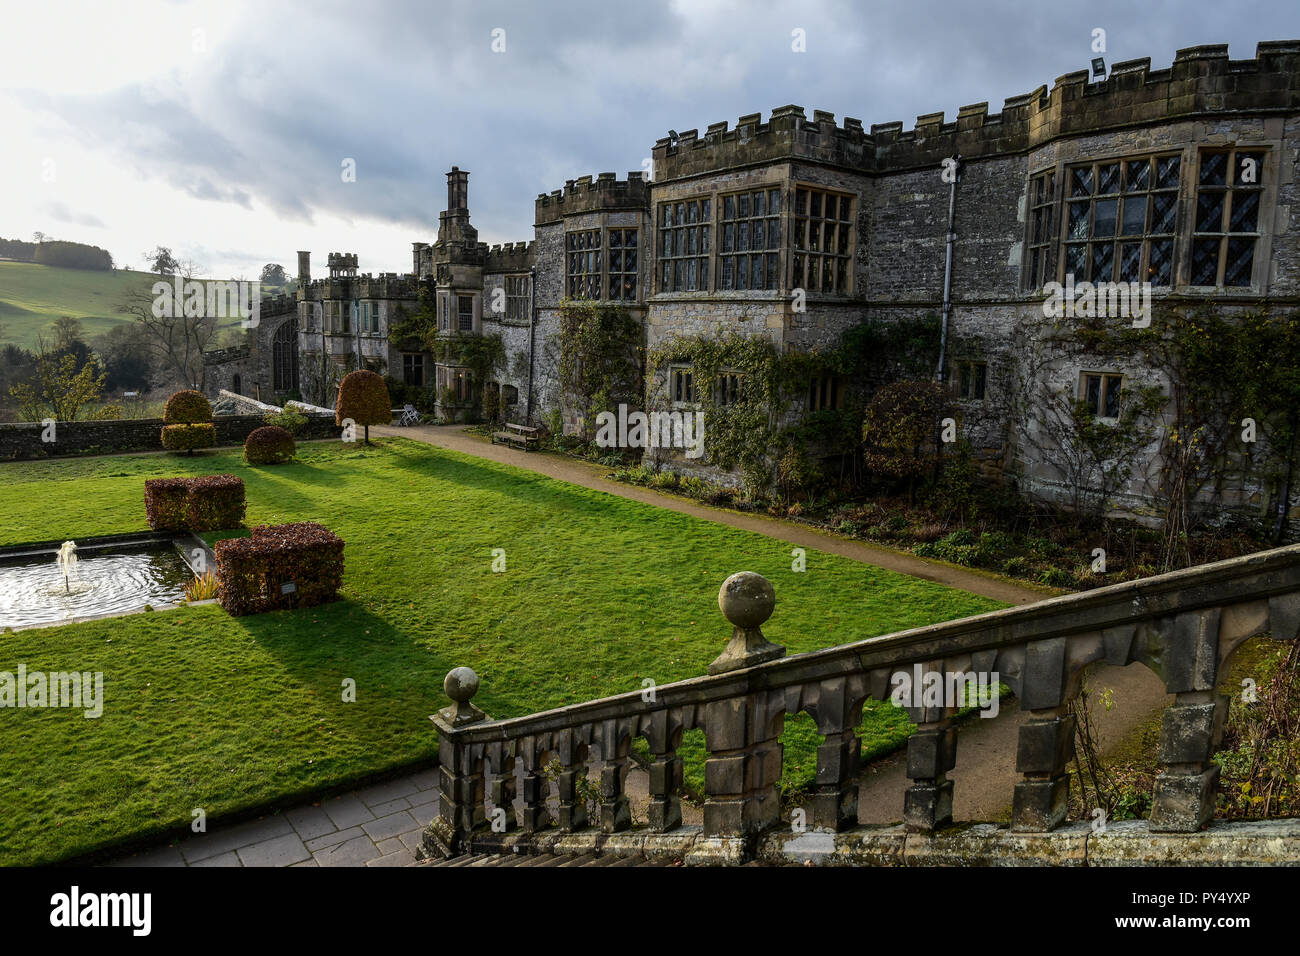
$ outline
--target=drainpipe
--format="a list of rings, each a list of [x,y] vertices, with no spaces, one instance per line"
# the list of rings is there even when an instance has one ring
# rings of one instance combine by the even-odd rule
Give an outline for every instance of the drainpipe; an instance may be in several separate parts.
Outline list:
[[[525,423],[532,422],[533,400],[534,366],[535,331],[537,312],[535,289],[535,267],[529,271],[530,281],[530,299],[531,305],[530,314],[529,349],[528,380]]]
[[[946,248],[940,348],[937,371],[937,381],[941,384],[945,381],[946,347],[952,304],[951,299],[951,286],[953,251],[956,235],[954,231],[955,213],[955,200],[957,183],[960,179],[962,168],[962,160],[959,154],[954,157],[955,167],[955,175],[950,187],[946,242]]]

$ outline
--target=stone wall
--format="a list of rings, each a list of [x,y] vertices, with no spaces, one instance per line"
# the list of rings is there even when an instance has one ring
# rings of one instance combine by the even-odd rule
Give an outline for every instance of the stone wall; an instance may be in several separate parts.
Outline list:
[[[141,419],[135,420],[57,422],[54,442],[42,442],[43,426],[39,423],[0,423],[0,460],[27,460],[54,457],[111,454],[161,450],[162,419]],[[217,446],[240,446],[253,430],[265,424],[261,415],[214,416]],[[340,432],[333,418],[310,417],[296,437],[300,440],[338,437]]]

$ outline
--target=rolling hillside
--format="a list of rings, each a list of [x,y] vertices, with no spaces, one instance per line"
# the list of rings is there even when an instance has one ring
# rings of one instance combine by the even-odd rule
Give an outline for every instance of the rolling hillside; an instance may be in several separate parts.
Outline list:
[[[111,272],[62,268],[22,262],[0,261],[0,343],[11,342],[30,348],[34,346],[38,332],[46,331],[59,316],[69,315],[81,319],[87,337],[99,335],[114,325],[131,320],[115,310],[129,291],[139,288],[148,289],[159,277],[153,273],[116,271]]]

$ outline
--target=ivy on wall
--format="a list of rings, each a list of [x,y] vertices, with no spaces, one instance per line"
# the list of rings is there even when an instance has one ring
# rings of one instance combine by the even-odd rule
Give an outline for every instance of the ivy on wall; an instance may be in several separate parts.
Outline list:
[[[585,439],[591,440],[597,414],[604,411],[617,411],[618,404],[626,404],[632,409],[638,408],[643,392],[643,328],[624,307],[598,304],[587,300],[567,299],[560,306],[558,375],[562,391],[582,419]]]
[[[1141,328],[1095,317],[1025,325],[1016,348],[1019,397],[1012,417],[1036,421],[1043,431],[1089,459],[1081,465],[1093,497],[1104,497],[1133,473],[1148,448],[1158,448],[1159,466],[1148,490],[1159,504],[1166,537],[1164,563],[1166,568],[1188,563],[1187,535],[1196,521],[1196,500],[1221,501],[1225,489],[1258,480],[1269,490],[1262,515],[1276,541],[1283,535],[1287,503],[1294,490],[1300,429],[1300,317],[1276,315],[1256,308],[1226,315],[1212,302],[1192,307],[1167,306],[1155,309],[1149,326]],[[1125,384],[1120,419],[1114,423],[1100,423],[1074,399],[1073,383],[1066,383],[1057,393],[1032,384],[1043,379],[1042,369],[1060,357],[1133,365],[1162,380],[1165,386],[1137,380]]]
[[[653,388],[652,402],[668,399],[668,365],[690,365],[697,394],[697,407],[705,413],[706,461],[726,470],[738,469],[751,493],[775,486],[788,497],[828,478],[823,460],[840,458],[840,478],[859,478],[861,432],[865,403],[871,391],[881,384],[903,378],[927,376],[937,359],[940,328],[937,316],[932,315],[888,321],[866,320],[846,330],[834,345],[816,349],[779,351],[770,338],[732,333],[715,336],[673,336],[651,352],[646,378]],[[841,407],[808,412],[795,419],[789,414],[795,399],[806,396],[810,381],[823,376],[837,376],[842,394]],[[719,405],[715,384],[722,372],[744,375],[740,401]]]

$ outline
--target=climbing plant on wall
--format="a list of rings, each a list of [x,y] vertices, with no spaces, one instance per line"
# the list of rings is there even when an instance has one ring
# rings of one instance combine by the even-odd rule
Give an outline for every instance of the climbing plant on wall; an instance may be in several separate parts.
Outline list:
[[[590,440],[594,431],[596,416],[603,411],[616,411],[619,403],[638,408],[643,394],[643,333],[641,325],[622,306],[608,306],[585,300],[565,300],[559,309],[560,319],[558,369],[561,391],[582,419],[586,440]]]
[[[846,330],[835,343],[817,348],[779,351],[768,337],[730,333],[714,336],[673,336],[653,350],[646,368],[654,402],[670,401],[669,367],[674,364],[690,365],[699,409],[705,412],[706,460],[722,469],[738,469],[751,492],[777,486],[787,497],[829,476],[814,459],[839,456],[855,470],[859,463],[863,408],[872,387],[903,377],[928,374],[937,359],[939,335],[938,317],[931,315],[887,321],[866,320]],[[837,376],[844,397],[839,407],[813,411],[793,420],[789,413],[795,397],[806,395],[810,381],[822,376]],[[743,376],[739,399],[720,403],[716,383],[723,372]]]
[[[1100,503],[1146,464],[1148,448],[1158,450],[1158,467],[1151,470],[1149,491],[1159,504],[1165,532],[1164,567],[1188,563],[1187,537],[1198,517],[1193,506],[1201,496],[1217,501],[1228,486],[1258,479],[1271,489],[1271,532],[1279,537],[1296,470],[1300,376],[1294,357],[1300,353],[1300,319],[1252,309],[1226,316],[1212,302],[1194,307],[1157,307],[1147,328],[1104,318],[1026,321],[1014,346],[1013,419],[1037,426],[1022,430],[1021,439],[1047,453],[1051,445],[1066,448],[1066,458],[1058,451],[1053,459],[1076,471],[1080,494]],[[1126,377],[1119,419],[1099,422],[1077,398],[1075,381],[1051,383],[1052,367],[1074,368],[1095,361],[1138,369],[1131,383]],[[1255,441],[1248,440],[1247,418],[1253,423]]]

